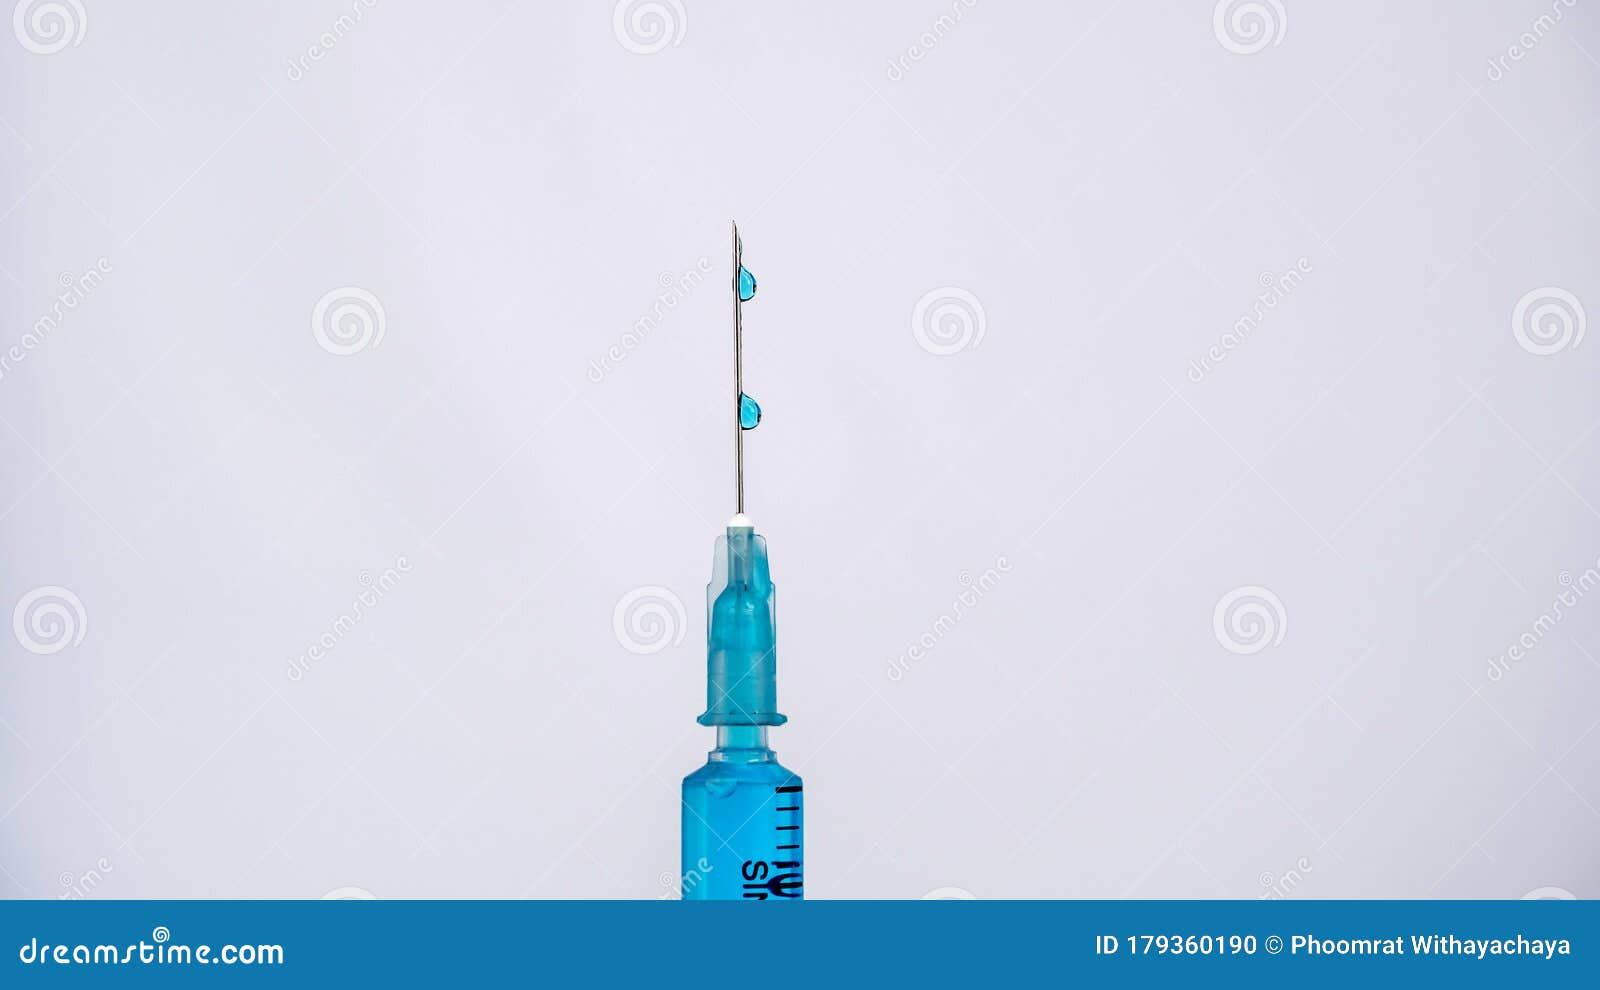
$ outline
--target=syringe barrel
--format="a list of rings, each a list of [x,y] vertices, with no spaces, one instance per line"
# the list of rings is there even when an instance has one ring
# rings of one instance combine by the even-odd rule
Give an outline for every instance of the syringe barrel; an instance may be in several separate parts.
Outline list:
[[[803,898],[803,786],[800,777],[781,766],[765,743],[765,728],[738,726],[718,729],[718,745],[705,766],[684,779],[682,795],[682,848],[680,889],[684,900],[771,900]]]

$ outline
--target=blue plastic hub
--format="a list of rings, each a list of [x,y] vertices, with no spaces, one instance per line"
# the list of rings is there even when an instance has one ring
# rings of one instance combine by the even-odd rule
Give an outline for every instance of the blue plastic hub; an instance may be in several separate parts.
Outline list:
[[[779,726],[788,720],[776,710],[776,675],[775,590],[771,580],[765,539],[748,526],[730,526],[716,544],[712,579],[707,589],[708,615],[707,711],[697,720],[706,726]]]

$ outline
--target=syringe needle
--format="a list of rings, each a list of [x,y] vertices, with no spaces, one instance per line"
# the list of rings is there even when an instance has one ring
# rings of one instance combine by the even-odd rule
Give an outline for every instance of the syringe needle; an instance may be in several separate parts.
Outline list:
[[[736,514],[744,513],[744,471],[742,409],[743,399],[742,376],[742,304],[740,286],[742,267],[742,243],[739,237],[736,220],[732,224],[732,283],[734,310],[734,380],[735,386],[733,398],[735,429],[735,460]]]

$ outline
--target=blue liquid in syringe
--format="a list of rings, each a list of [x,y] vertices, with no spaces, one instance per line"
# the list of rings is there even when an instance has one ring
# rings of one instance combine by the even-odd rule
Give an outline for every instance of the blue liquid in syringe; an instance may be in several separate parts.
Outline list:
[[[684,900],[700,900],[801,898],[803,894],[803,787],[801,779],[778,763],[772,750],[766,746],[766,726],[723,726],[718,729],[717,746],[704,766],[683,781],[682,864],[681,889]]]

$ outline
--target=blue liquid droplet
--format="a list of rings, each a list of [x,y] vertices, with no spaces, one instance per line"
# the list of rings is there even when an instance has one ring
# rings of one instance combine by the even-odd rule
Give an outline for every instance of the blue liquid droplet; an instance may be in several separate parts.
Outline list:
[[[755,428],[759,423],[761,416],[761,409],[757,402],[746,394],[741,393],[739,406],[740,426],[742,430],[750,430]]]
[[[754,275],[741,264],[738,275],[738,292],[740,301],[750,301],[755,294],[757,285]]]

